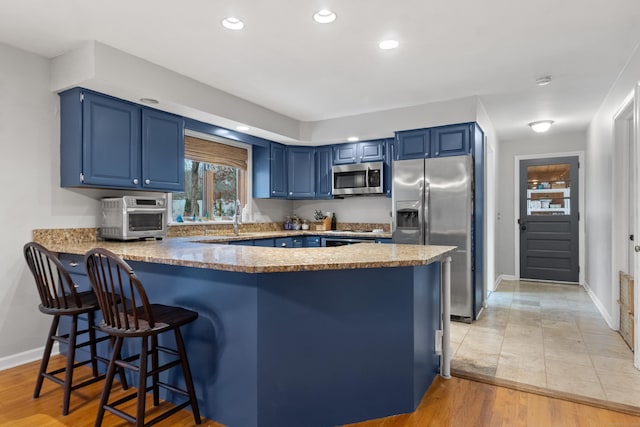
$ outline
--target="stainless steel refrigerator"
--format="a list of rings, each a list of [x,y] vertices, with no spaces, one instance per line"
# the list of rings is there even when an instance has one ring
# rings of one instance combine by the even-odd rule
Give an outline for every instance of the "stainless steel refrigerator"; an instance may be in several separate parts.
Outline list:
[[[451,316],[466,321],[471,321],[474,317],[474,293],[472,267],[473,161],[471,155],[461,156],[393,161],[393,173],[392,214],[393,226],[392,233],[393,243],[402,244],[424,244],[457,246],[452,256],[451,273]]]

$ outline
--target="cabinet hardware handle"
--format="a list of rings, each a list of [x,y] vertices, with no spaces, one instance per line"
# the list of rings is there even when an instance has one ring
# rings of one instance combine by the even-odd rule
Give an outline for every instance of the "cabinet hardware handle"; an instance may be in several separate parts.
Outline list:
[[[133,184],[136,184],[137,186],[138,182],[139,182],[137,178],[135,178],[132,180]]]
[[[281,245],[281,247],[286,247],[287,245],[287,244],[283,242]]]
[[[69,264],[70,267],[77,267],[78,265],[79,264],[75,261],[70,261]]]
[[[146,185],[149,185],[150,184],[150,180],[148,179],[146,179],[145,182]]]

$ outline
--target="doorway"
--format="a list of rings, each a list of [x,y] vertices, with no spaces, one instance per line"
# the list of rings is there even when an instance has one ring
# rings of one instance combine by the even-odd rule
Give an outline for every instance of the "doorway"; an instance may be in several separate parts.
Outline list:
[[[579,244],[579,161],[577,155],[568,157],[544,158],[520,160],[519,169],[519,204],[520,278],[527,279],[578,283],[580,274],[579,259],[580,255]]]

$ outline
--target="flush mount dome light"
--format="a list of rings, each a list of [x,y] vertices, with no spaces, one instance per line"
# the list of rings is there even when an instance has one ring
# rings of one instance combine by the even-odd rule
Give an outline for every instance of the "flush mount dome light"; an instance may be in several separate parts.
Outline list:
[[[383,50],[389,50],[394,49],[398,47],[399,43],[397,40],[387,39],[389,40],[384,40],[379,43],[379,48]]]
[[[244,28],[244,24],[240,19],[233,17],[229,17],[227,18],[226,18],[221,21],[223,26],[228,29],[233,30],[241,30]]]
[[[532,122],[528,124],[534,132],[540,133],[548,131],[551,126],[554,122],[553,120],[544,120],[540,121]]]
[[[159,103],[160,102],[156,99],[152,98],[148,98],[144,97],[146,98],[140,98],[140,100],[141,102],[146,104],[155,105]]]
[[[542,86],[550,84],[552,77],[550,76],[544,76],[539,78],[535,81],[537,85]]]
[[[359,138],[354,136],[350,136],[352,137],[348,137],[348,141],[351,142],[355,142],[359,141]]]
[[[236,128],[238,131],[248,131],[249,129],[249,127],[245,125],[240,125],[236,126]]]
[[[336,20],[337,16],[334,12],[331,11],[326,9],[324,9],[317,12],[313,15],[313,19],[318,23],[325,24],[331,23]]]

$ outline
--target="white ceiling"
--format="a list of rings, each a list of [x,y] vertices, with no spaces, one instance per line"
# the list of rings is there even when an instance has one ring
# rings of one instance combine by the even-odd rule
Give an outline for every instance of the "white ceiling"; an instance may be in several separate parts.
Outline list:
[[[531,136],[526,123],[544,118],[557,121],[551,131],[584,130],[586,126],[640,41],[640,0],[536,0],[393,0],[268,0],[190,0],[184,1],[152,0],[4,0],[0,14],[0,41],[51,58],[78,47],[82,42],[94,39],[300,121],[314,121],[476,95],[481,98],[501,140]],[[324,7],[334,10],[339,18],[331,25],[320,25],[311,20],[314,12]],[[237,32],[224,29],[219,23],[225,16],[235,16],[245,21],[245,30]],[[376,44],[384,38],[397,38],[401,46],[393,51],[381,51]],[[534,85],[536,77],[553,75],[552,84],[542,87]]]

